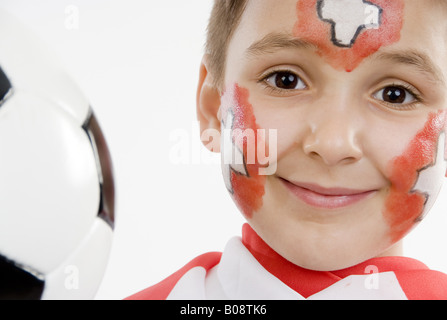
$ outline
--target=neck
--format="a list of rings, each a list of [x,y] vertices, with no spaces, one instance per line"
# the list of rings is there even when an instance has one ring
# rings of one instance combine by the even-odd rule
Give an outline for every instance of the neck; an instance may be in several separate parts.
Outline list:
[[[244,224],[242,232],[242,241],[244,245],[261,265],[270,273],[301,295],[306,298],[330,286],[340,280],[351,275],[365,275],[365,271],[370,264],[375,265],[382,272],[399,270],[411,268],[427,268],[416,260],[402,257],[402,243],[398,243],[389,249],[378,257],[368,260],[356,266],[337,271],[319,271],[304,269],[292,263],[281,256],[265,243],[248,224]]]
[[[381,257],[398,256],[403,256],[403,241],[401,240],[380,254],[376,256],[377,258]]]

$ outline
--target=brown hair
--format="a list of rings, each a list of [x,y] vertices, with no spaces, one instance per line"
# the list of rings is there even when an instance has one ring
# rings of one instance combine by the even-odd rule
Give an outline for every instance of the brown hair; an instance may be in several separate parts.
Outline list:
[[[248,0],[214,0],[214,4],[211,13],[207,30],[206,48],[206,53],[208,56],[208,70],[212,76],[216,87],[221,88],[224,81],[227,49],[232,36],[239,23],[246,6]]]

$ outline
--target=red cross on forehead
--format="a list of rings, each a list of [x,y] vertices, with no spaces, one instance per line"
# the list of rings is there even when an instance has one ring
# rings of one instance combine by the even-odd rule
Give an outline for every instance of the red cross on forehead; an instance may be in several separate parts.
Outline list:
[[[335,68],[349,72],[353,70],[361,63],[363,59],[378,51],[382,46],[386,46],[399,41],[403,22],[404,0],[369,0],[299,0],[297,4],[297,11],[298,21],[294,28],[294,36],[313,43],[318,46],[318,53],[323,57]]]

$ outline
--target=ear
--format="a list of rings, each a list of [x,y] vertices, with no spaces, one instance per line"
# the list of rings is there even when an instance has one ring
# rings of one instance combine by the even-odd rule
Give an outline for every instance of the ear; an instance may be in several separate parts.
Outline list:
[[[199,81],[197,91],[197,119],[200,125],[200,133],[202,142],[210,151],[220,153],[220,135],[221,123],[220,106],[221,102],[219,89],[215,85],[211,74],[209,73],[207,65],[207,56],[205,55],[200,66],[199,77]]]

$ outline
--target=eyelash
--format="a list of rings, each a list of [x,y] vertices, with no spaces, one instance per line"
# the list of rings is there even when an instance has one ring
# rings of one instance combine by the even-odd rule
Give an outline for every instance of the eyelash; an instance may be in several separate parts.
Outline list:
[[[268,83],[267,79],[271,77],[276,74],[283,73],[289,73],[293,75],[299,79],[301,81],[302,81],[306,88],[308,87],[305,81],[294,71],[286,68],[287,69],[279,69],[273,70],[267,73],[260,76],[258,81],[257,82],[263,85],[265,89],[270,91],[270,93],[279,94],[279,95],[283,94],[284,95],[290,93],[291,91],[295,92],[297,91],[301,91],[304,89],[284,89],[278,88]]]
[[[392,83],[389,85],[383,86],[381,89],[377,90],[373,93],[373,96],[382,90],[386,88],[394,87],[396,88],[400,88],[406,91],[411,95],[413,96],[414,100],[412,102],[404,104],[396,104],[390,103],[386,101],[381,101],[379,102],[387,105],[387,107],[398,110],[412,110],[416,108],[416,105],[423,102],[423,98],[422,97],[417,91],[414,87],[408,84],[402,84]],[[373,98],[377,100],[377,99],[373,97]]]
[[[392,87],[403,89],[413,97],[414,101],[404,104],[395,104],[387,102],[388,101],[379,100],[381,104],[386,104],[390,108],[398,110],[413,110],[417,104],[423,102],[423,100],[421,96],[414,87],[408,84],[403,84],[391,83],[391,84],[384,86],[381,89],[374,91],[373,96],[382,90]],[[268,90],[271,93],[281,95],[285,95],[291,92],[301,91],[305,89],[282,89],[272,85],[266,80],[276,74],[283,73],[289,73],[293,75],[303,82],[306,89],[308,87],[304,80],[295,72],[295,71],[285,68],[287,69],[279,69],[273,70],[267,73],[260,76],[257,82],[263,85],[264,89]],[[377,100],[379,99],[372,97]]]

